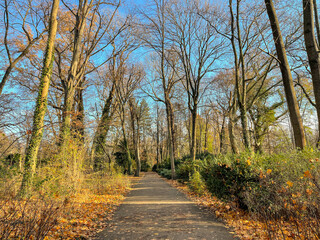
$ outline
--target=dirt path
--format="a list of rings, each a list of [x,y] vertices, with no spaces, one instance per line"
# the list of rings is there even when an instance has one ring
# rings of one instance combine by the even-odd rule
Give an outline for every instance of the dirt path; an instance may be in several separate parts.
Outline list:
[[[97,235],[97,239],[101,240],[104,239],[112,240],[119,239],[131,240],[142,239],[168,239],[172,240],[193,239],[199,240],[203,239],[228,240],[235,239],[225,226],[214,218],[211,214],[201,210],[192,202],[176,189],[171,186],[154,173],[146,173],[144,177],[136,184],[123,203],[116,212],[112,220],[108,223],[108,227]]]

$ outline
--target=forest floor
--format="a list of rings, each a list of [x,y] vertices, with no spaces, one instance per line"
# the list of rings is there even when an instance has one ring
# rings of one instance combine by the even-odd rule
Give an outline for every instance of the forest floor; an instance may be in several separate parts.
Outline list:
[[[230,240],[236,238],[222,222],[218,220],[210,213],[201,209],[183,194],[163,180],[155,173],[146,173],[142,179],[135,185],[122,204],[115,213],[112,219],[107,224],[107,228],[98,233],[95,239],[110,239],[114,240],[119,239],[168,239],[172,240],[187,239],[200,239]]]

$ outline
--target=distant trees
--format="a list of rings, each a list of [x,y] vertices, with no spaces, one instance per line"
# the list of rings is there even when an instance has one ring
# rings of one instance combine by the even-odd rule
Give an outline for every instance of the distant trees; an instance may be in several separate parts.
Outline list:
[[[129,56],[135,48],[132,42],[128,41],[128,39],[123,39],[122,43],[118,46],[114,43],[112,43],[112,57],[105,66],[107,67],[104,78],[107,82],[105,84],[109,85],[109,90],[108,94],[105,99],[104,104],[99,122],[93,138],[92,151],[93,156],[94,154],[94,170],[101,170],[103,166],[103,157],[105,154],[105,142],[112,122],[112,118],[116,110],[117,105],[117,101],[123,102],[121,96],[117,98],[117,92],[122,85],[121,81],[126,81],[125,76],[127,73],[129,65],[128,60]],[[130,92],[128,97],[130,97],[132,93],[135,89],[137,85],[134,85]]]
[[[128,132],[126,130],[126,120],[128,116],[126,107],[130,100],[134,92],[138,87],[143,77],[143,71],[140,66],[134,65],[124,66],[124,69],[120,72],[119,79],[117,82],[116,87],[117,107],[116,107],[119,117],[121,126],[121,130],[123,135],[123,140],[121,144],[124,151],[125,151],[128,163],[128,173],[131,174],[132,170],[132,158],[130,149],[129,144]]]
[[[201,3],[196,1],[177,1],[171,6],[169,14],[170,32],[169,30],[170,38],[174,45],[174,50],[177,54],[181,63],[182,75],[180,75],[183,80],[182,83],[185,89],[188,98],[187,103],[191,116],[191,137],[190,154],[192,159],[195,160],[196,154],[196,136],[197,114],[199,102],[206,89],[206,84],[204,80],[206,76],[214,71],[216,62],[223,54],[223,39],[214,31],[206,21],[197,14],[195,10],[201,8],[205,11],[205,6],[201,5]]]
[[[149,108],[147,103],[144,99],[140,102],[133,98],[129,98],[129,108],[130,110],[131,122],[132,138],[135,155],[136,167],[135,176],[140,176],[141,166],[140,149],[140,145],[141,131],[145,129],[150,123],[150,115]],[[145,144],[147,144],[146,141]]]
[[[171,164],[172,178],[175,179],[175,169],[174,160],[176,157],[175,122],[174,111],[172,100],[174,94],[175,86],[181,79],[178,74],[179,70],[179,64],[178,59],[169,36],[169,30],[168,26],[169,22],[168,16],[170,7],[171,7],[172,3],[161,0],[160,1],[154,0],[150,6],[150,11],[154,12],[151,16],[143,10],[140,11],[143,17],[147,19],[147,23],[142,25],[145,30],[145,35],[143,35],[143,41],[146,46],[155,52],[155,61],[157,61],[156,66],[155,80],[160,79],[161,93],[157,92],[150,84],[152,94],[148,94],[156,101],[163,102],[165,106],[167,118],[168,144]]]

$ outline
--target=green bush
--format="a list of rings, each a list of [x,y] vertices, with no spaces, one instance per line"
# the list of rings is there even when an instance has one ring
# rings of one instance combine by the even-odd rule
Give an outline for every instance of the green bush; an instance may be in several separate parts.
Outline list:
[[[246,193],[246,201],[251,211],[258,212],[268,209],[269,214],[282,215],[288,210],[284,207],[284,203],[292,202],[292,196],[301,196],[306,195],[306,190],[314,193],[319,191],[316,186],[320,186],[320,161],[316,159],[320,158],[320,152],[309,149],[301,151],[294,151],[290,153],[282,154],[277,154],[266,156],[261,156],[256,162],[256,168],[260,169],[259,188],[255,188]],[[305,196],[299,199],[303,202],[319,202],[320,198],[311,198],[317,195],[311,195],[309,196]],[[298,202],[296,198],[294,202]]]
[[[205,188],[205,184],[199,171],[195,170],[191,176],[188,184],[189,188],[194,192],[201,195],[203,193],[204,193]]]
[[[20,161],[22,156],[20,155],[22,154],[16,153],[14,154],[10,154],[4,159],[4,163],[8,166],[18,166],[18,165]]]
[[[294,231],[290,234],[303,237],[308,236],[308,239],[318,239],[320,235],[320,228],[314,226],[320,226],[320,151],[309,148],[301,151],[293,151],[289,153],[273,154],[253,154],[249,152],[244,152],[240,154],[233,154],[205,155],[193,162],[188,156],[184,157],[176,162],[176,172],[177,178],[186,182],[190,189],[199,194],[203,193],[206,188],[214,195],[223,200],[238,202],[238,206],[249,211],[253,215],[257,215],[263,221],[268,223],[266,227],[269,235],[273,239],[281,239],[278,235],[280,228],[286,229],[288,222],[294,227]],[[170,163],[168,159],[167,162],[159,163],[158,170],[163,177],[171,178]]]
[[[237,202],[241,208],[246,209],[248,207],[244,199],[244,194],[246,190],[254,187],[258,185],[259,179],[259,174],[251,168],[251,159],[243,160],[238,159],[229,165],[225,163],[218,163],[214,161],[209,162],[206,168],[202,171],[202,175],[204,179],[208,189],[211,193],[221,199],[232,200]]]
[[[151,169],[151,167],[147,160],[142,160],[141,163],[141,171],[146,172],[150,171]]]
[[[168,179],[171,179],[171,170],[167,169],[162,169],[159,173],[160,175]]]
[[[205,157],[205,159],[196,159],[193,163],[189,157],[182,162],[182,160],[178,166],[177,165],[176,171],[176,175],[177,179],[181,180],[184,182],[190,181],[189,180],[191,175],[192,176],[196,170],[197,171],[200,173],[205,169],[207,165],[207,161]]]
[[[154,171],[155,171],[161,175],[162,174],[160,174],[163,169],[166,169],[171,171],[171,164],[170,159],[166,159],[164,160],[157,165],[154,165],[152,169]],[[177,159],[176,161],[175,159],[175,166],[176,172],[179,166],[182,162],[182,160],[181,159]]]
[[[185,182],[189,181],[189,176],[192,174],[194,167],[190,160],[191,159],[187,159],[187,160],[179,165],[176,169],[176,178]]]

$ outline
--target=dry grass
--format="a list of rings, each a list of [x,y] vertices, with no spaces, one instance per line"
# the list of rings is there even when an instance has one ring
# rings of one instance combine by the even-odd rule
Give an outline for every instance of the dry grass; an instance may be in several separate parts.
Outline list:
[[[109,175],[108,174],[86,174],[77,180],[77,184],[69,182],[64,179],[60,188],[65,188],[57,191],[56,186],[61,178],[52,179],[53,182],[47,181],[35,192],[31,198],[25,199],[20,199],[16,198],[16,190],[19,182],[7,184],[4,192],[3,188],[0,200],[0,239],[73,239],[77,238],[88,239],[100,229],[104,227],[106,220],[111,218],[114,211],[124,198],[125,194],[129,191],[131,183],[129,178],[120,174]]]

